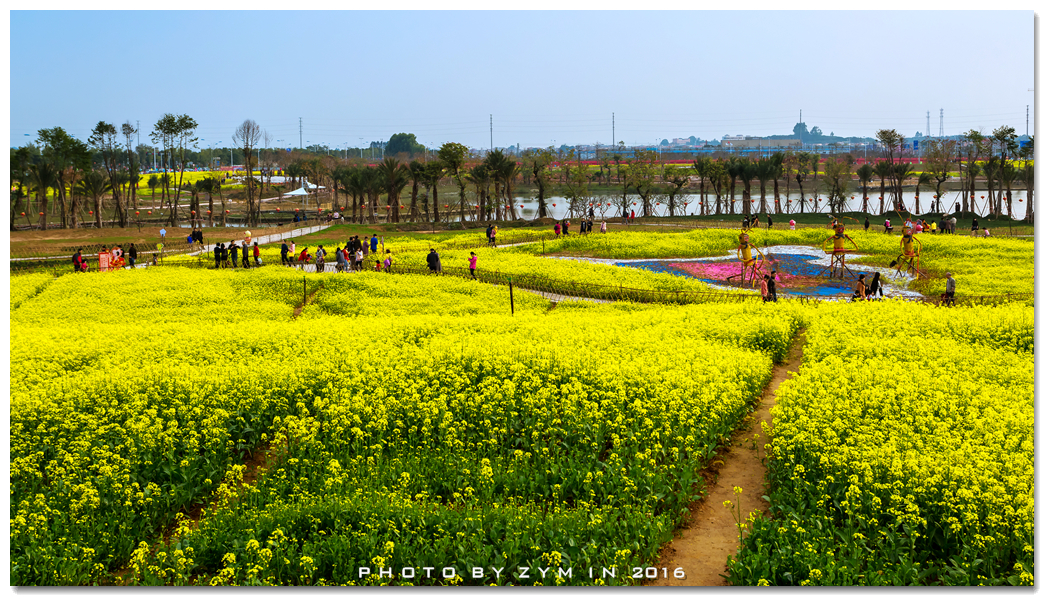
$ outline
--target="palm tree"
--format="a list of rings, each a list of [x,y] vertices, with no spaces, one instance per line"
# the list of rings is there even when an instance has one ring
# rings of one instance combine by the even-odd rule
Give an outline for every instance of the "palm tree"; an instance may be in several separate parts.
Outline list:
[[[107,174],[99,171],[90,171],[84,175],[77,188],[78,193],[93,200],[95,224],[96,227],[101,228],[101,216],[102,196],[112,190],[111,182]],[[75,228],[75,221],[76,217],[74,214],[73,219]]]
[[[736,179],[743,173],[743,163],[739,157],[729,157],[725,165],[726,170],[729,180],[729,214],[734,214],[734,196]]]
[[[439,223],[438,185],[443,175],[446,168],[440,160],[436,159],[428,162],[425,167],[426,185],[431,188],[432,196],[432,205],[434,209],[434,221]]]
[[[360,224],[362,211],[358,201],[364,197],[366,189],[363,172],[363,168],[352,168],[346,176],[345,184],[346,192],[352,195],[352,213],[351,222],[355,223],[357,216],[357,208],[360,216]]]
[[[868,186],[874,174],[874,169],[869,163],[865,163],[856,170],[856,174],[859,179],[862,190],[862,212],[869,214],[868,199]]]
[[[766,196],[766,185],[769,179],[772,179],[774,166],[772,158],[760,158],[751,164],[755,172],[755,176],[759,183],[760,199],[760,205],[758,213],[767,213]]]
[[[367,166],[361,170],[361,175],[363,187],[365,193],[366,205],[371,223],[377,223],[375,211],[380,195],[383,189],[384,182],[377,169],[372,167]],[[365,213],[360,210],[360,219],[365,219]]]
[[[410,182],[410,170],[405,164],[392,157],[388,156],[377,167],[380,174],[388,202],[391,208],[391,221],[399,222],[399,195],[404,187]]]
[[[154,174],[147,179],[147,185],[150,189],[151,199],[154,202],[155,190],[159,185],[159,178]]]
[[[893,167],[892,171],[894,180],[893,187],[893,205],[896,211],[898,211],[902,197],[902,189],[903,183],[911,174],[913,170],[913,165],[909,163],[896,163]]]
[[[49,189],[58,185],[57,174],[56,170],[51,163],[46,162],[29,166],[29,183],[31,188],[36,191],[37,201],[37,208],[40,212],[40,226],[42,230],[47,230],[47,206],[48,202],[47,195]],[[96,214],[98,228],[100,228],[100,209]]]
[[[975,181],[977,177],[981,174],[981,168],[977,163],[969,161],[964,166],[965,178],[968,184],[967,197],[968,200],[963,207],[965,212],[975,212],[975,196],[976,192]]]
[[[196,182],[195,189],[200,192],[207,194],[208,198],[208,227],[213,227],[213,195],[217,181],[215,178],[207,177]]]
[[[485,220],[484,216],[487,210],[486,202],[488,194],[488,189],[492,178],[488,164],[484,162],[475,165],[470,170],[467,175],[468,180],[474,184],[476,189],[476,196],[478,200],[478,220]]]
[[[495,149],[486,156],[485,162],[494,186],[494,195],[491,203],[495,211],[495,220],[501,220],[502,216],[502,190],[504,170],[508,160],[500,149]]]
[[[1018,178],[1026,187],[1026,201],[1027,205],[1025,219],[1029,223],[1033,223],[1034,214],[1033,205],[1034,179],[1034,160],[1031,158],[1023,161],[1023,168],[1019,171]]]
[[[874,173],[880,180],[880,193],[879,197],[880,203],[880,207],[879,214],[884,216],[885,212],[884,203],[885,187],[888,179],[892,173],[892,164],[886,161],[881,160],[876,163],[873,168]]]
[[[518,220],[513,203],[513,186],[514,180],[519,172],[518,164],[513,160],[508,160],[503,163],[498,171],[499,177],[504,186],[505,199],[509,208],[510,218],[513,220]]]
[[[410,178],[412,183],[411,198],[411,204],[409,214],[409,218],[411,222],[416,222],[419,217],[419,212],[417,204],[419,188],[419,185],[423,182],[425,174],[425,165],[418,160],[414,160],[409,163]]]
[[[915,187],[915,213],[920,214],[919,190],[922,185],[930,188],[932,182],[930,174],[926,172],[921,172],[918,177]],[[933,200],[930,211],[935,211],[935,203]]]
[[[769,164],[767,173],[767,177],[771,178],[773,182],[773,188],[775,211],[778,215],[782,210],[779,193],[779,178],[783,175],[784,167],[784,154],[781,152],[777,152],[769,157]]]

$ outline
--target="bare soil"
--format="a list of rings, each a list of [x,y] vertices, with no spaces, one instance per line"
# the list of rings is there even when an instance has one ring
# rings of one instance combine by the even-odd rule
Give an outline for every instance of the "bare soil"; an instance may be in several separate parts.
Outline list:
[[[761,425],[764,421],[771,427],[771,409],[775,404],[776,391],[782,383],[799,370],[805,334],[799,333],[791,347],[785,364],[774,367],[772,379],[764,391],[762,401],[732,436],[732,446],[712,460],[710,469],[704,474],[709,484],[705,497],[692,505],[686,525],[676,533],[675,539],[662,548],[658,572],[662,575],[665,567],[667,576],[648,582],[654,586],[723,586],[728,584],[725,578],[728,557],[737,555],[740,547],[739,530],[729,509],[723,506],[724,501],[738,502],[741,514],[745,519],[755,510],[768,514],[768,503],[761,497],[767,494],[765,479],[765,446],[770,440]],[[676,567],[684,568],[685,579],[675,579],[673,573]],[[737,486],[744,491],[737,497],[732,490]],[[758,450],[751,449],[755,440]]]

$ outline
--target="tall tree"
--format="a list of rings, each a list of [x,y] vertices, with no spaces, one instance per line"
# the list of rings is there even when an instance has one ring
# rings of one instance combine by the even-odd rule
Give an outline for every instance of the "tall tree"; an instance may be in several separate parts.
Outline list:
[[[100,215],[102,211],[102,196],[112,190],[112,185],[111,180],[107,174],[99,171],[90,171],[84,175],[78,187],[78,192],[84,196],[92,199],[96,221],[95,222],[96,226],[100,228]]]
[[[885,215],[885,190],[891,176],[893,169],[892,163],[880,159],[874,166],[874,173],[880,180],[879,202],[880,200],[879,215]]]
[[[384,152],[385,156],[395,156],[402,155],[407,159],[424,153],[424,146],[418,143],[414,134],[400,133],[396,133],[390,137],[385,147]]]
[[[410,162],[408,167],[410,172],[410,176],[412,184],[411,195],[411,203],[409,211],[409,219],[412,223],[418,221],[419,217],[418,198],[419,186],[423,183],[425,175],[425,165],[419,161],[415,160]]]
[[[1006,189],[1007,207],[1010,218],[1012,211],[1012,197],[1010,189],[1011,183],[1015,178],[1015,171],[1010,166],[1009,161],[1012,157],[1017,155],[1018,149],[1017,139],[1014,128],[1010,126],[1001,126],[993,131],[992,137],[1000,165],[998,171],[1002,184],[1002,189]],[[1000,212],[999,207],[996,213]]]
[[[461,217],[461,223],[465,222],[466,185],[463,179],[461,170],[468,156],[468,148],[462,144],[453,142],[449,142],[442,145],[438,151],[438,157],[440,162],[450,171],[458,185],[459,193]],[[436,203],[436,221],[438,218],[437,213],[439,208]]]
[[[876,132],[876,138],[884,147],[888,163],[890,164],[889,177],[891,181],[891,189],[893,193],[893,209],[898,211],[901,198],[901,183],[905,176],[909,174],[909,170],[901,169],[903,151],[905,146],[905,137],[893,129],[881,129]]]
[[[635,150],[635,158],[630,165],[631,179],[636,192],[642,200],[642,217],[648,217],[652,211],[651,198],[656,192],[656,179],[659,172],[659,164],[657,160],[657,152],[650,150]]]
[[[254,192],[254,181],[252,164],[254,160],[254,151],[264,135],[261,128],[253,119],[246,119],[232,134],[232,142],[243,150],[247,177],[245,178],[247,199],[247,223],[253,226],[259,225],[260,217],[260,194],[255,203]],[[316,196],[317,206],[318,201]]]
[[[49,162],[43,162],[29,166],[29,178],[30,188],[35,191],[37,199],[36,207],[40,213],[39,218],[40,226],[41,230],[46,230],[47,226],[48,190],[58,186],[58,181],[57,172],[53,165]]]
[[[868,163],[863,163],[856,171],[856,175],[859,179],[862,190],[862,212],[869,213],[868,198],[868,186],[871,181],[874,174],[874,168]]]
[[[139,162],[134,147],[134,137],[138,132],[137,127],[131,124],[128,119],[121,127],[121,131],[124,137],[127,156],[126,170],[130,177],[128,189],[128,193],[125,197],[128,201],[128,206],[133,208],[134,211],[138,209],[136,193],[140,179],[140,171]]]
[[[425,178],[426,186],[430,188],[431,192],[431,205],[434,210],[434,222],[440,222],[439,212],[438,191],[438,185],[442,178],[446,168],[444,164],[438,159],[427,161],[425,168]],[[433,218],[428,212],[427,200],[425,200],[425,212],[429,221]]]
[[[538,151],[533,155],[531,167],[534,181],[537,185],[538,201],[538,218],[548,218],[548,214],[546,201],[547,195],[551,193],[552,184],[549,171],[550,167],[554,159],[554,155],[550,149],[548,149]]]
[[[50,162],[54,170],[56,181],[55,187],[56,197],[61,213],[61,223],[64,228],[67,223],[66,188],[67,180],[77,161],[83,161],[86,151],[85,144],[71,136],[60,127],[38,130],[39,139],[42,145],[42,155],[44,160]]]
[[[186,152],[190,147],[194,147],[198,141],[195,135],[195,130],[198,125],[195,120],[187,115],[177,115],[166,113],[156,123],[150,136],[154,143],[158,143],[162,146],[165,158],[163,172],[166,177],[169,169],[173,171],[174,176],[170,181],[165,177],[160,181],[174,183],[174,190],[170,200],[170,215],[168,221],[171,226],[178,225],[178,211],[181,188],[185,181],[184,174],[186,167]]]
[[[840,215],[843,210],[848,190],[848,185],[852,178],[851,169],[854,163],[850,154],[845,156],[828,159],[824,166],[824,178],[827,184],[828,194],[828,201],[832,214]]]
[[[29,170],[31,153],[28,147],[11,148],[10,153],[10,163],[9,168],[11,184],[17,183],[16,189],[12,190],[11,217],[9,224],[11,231],[15,230],[16,217],[22,204],[28,205],[25,189],[29,182]],[[25,205],[25,211],[29,212],[29,207]]]
[[[410,181],[410,171],[406,164],[391,156],[386,156],[383,162],[378,165],[378,170],[383,180],[384,188],[387,194],[388,204],[391,208],[391,221],[399,223],[399,196],[401,192]]]
[[[667,165],[664,170],[663,180],[667,187],[668,212],[671,217],[675,217],[676,202],[684,202],[685,196],[682,191],[685,186],[689,183],[689,172],[676,165]]]
[[[953,140],[940,139],[928,141],[924,158],[925,166],[924,173],[928,175],[934,183],[935,195],[933,202],[936,211],[943,212],[942,201],[943,195],[942,186],[950,177],[950,173],[956,168],[954,159],[957,143]]]

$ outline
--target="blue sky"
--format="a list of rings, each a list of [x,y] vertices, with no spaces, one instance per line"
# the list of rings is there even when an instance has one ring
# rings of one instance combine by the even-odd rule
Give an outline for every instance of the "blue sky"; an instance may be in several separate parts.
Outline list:
[[[430,147],[452,140],[483,149],[490,145],[489,120],[493,114],[493,145],[547,146],[551,144],[612,143],[612,113],[616,114],[615,140],[635,144],[693,135],[709,139],[728,134],[766,135],[790,132],[802,109],[805,123],[839,135],[872,135],[878,128],[894,128],[907,135],[923,130],[930,110],[932,133],[938,134],[939,108],[945,109],[945,134],[1009,124],[1024,134],[1026,106],[1034,101],[1034,13],[1023,11],[905,11],[869,12],[783,11],[371,12],[253,11],[125,12],[11,11],[10,16],[10,139],[13,147],[35,138],[38,129],[57,125],[85,139],[96,122],[141,122],[142,142],[163,113],[188,114],[197,120],[201,146],[230,144],[232,132],[246,117],[256,120],[282,147],[313,143],[356,146],[406,130]]]

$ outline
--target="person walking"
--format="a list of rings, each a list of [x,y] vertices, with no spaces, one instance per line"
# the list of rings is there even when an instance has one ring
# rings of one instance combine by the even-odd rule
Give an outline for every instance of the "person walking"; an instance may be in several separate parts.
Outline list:
[[[494,224],[491,234],[491,242],[494,249],[497,245],[496,239],[498,234],[498,227]]]
[[[74,272],[81,272],[86,270],[83,267],[83,260],[81,252],[83,248],[78,248],[76,252],[72,257],[72,261],[74,266]]]
[[[363,248],[359,248],[355,254],[355,270],[361,272],[363,269],[363,265],[365,254]]]
[[[769,275],[768,286],[769,300],[772,302],[778,302],[776,286],[776,271],[773,269]]]
[[[563,235],[568,236],[569,234],[569,227],[570,223],[567,220],[563,222]]]
[[[375,232],[370,239],[370,252],[374,254],[377,250],[378,245],[379,241]]]
[[[383,263],[383,267],[385,272],[389,272],[392,265],[392,254],[390,249],[388,249],[385,254],[385,258]]]
[[[222,255],[221,250],[223,246],[220,242],[214,249],[215,270],[221,268]]]
[[[137,258],[137,250],[134,244],[135,243],[131,243],[128,252],[128,263],[131,268],[135,266]]]
[[[580,233],[581,236],[585,235],[587,230],[586,229],[587,227],[586,220],[582,219],[581,218]]]
[[[317,273],[323,273],[325,268],[325,251],[322,245],[319,245],[315,254],[315,264]]]
[[[889,235],[892,231],[892,226],[890,220],[891,219],[886,218],[884,222],[885,233]]]
[[[556,222],[554,228],[555,237],[558,238],[561,236],[561,224],[558,222]]]
[[[229,244],[231,257],[232,267],[234,268],[238,267],[237,262],[238,258],[239,248],[233,240]]]
[[[437,265],[438,257],[434,249],[432,247],[426,257],[426,262],[429,269],[429,272],[433,274],[437,272]]]
[[[630,223],[633,224],[635,220],[635,212],[633,209],[630,213]]]
[[[773,225],[773,221],[771,215],[767,213],[766,221],[767,225],[767,229],[771,229]]]
[[[764,302],[769,302],[769,287],[768,283],[769,279],[769,275],[765,273],[761,282],[760,289],[760,293]]]
[[[339,245],[335,250],[335,272],[340,274],[343,270],[344,262],[342,251]]]
[[[472,251],[469,258],[469,269],[472,279],[477,279],[475,275],[475,271],[477,267],[477,257],[476,252]]]
[[[436,271],[438,274],[442,274],[443,270],[442,264],[441,263],[441,259],[440,255],[436,252],[435,253],[435,259]]]
[[[973,217],[973,219],[971,229],[972,235],[973,237],[977,237],[979,228],[977,217]]]
[[[956,284],[951,272],[946,272],[946,278],[947,276],[945,291],[943,295],[943,305],[952,306],[954,301]]]
[[[260,266],[261,264],[260,254],[260,250],[257,242],[255,241],[253,245],[253,254],[254,262],[255,266]]]
[[[283,238],[280,249],[281,259],[281,264],[289,267],[291,265],[288,259],[288,253],[290,252],[290,248],[287,243]]]
[[[600,232],[603,234],[607,233],[607,223],[603,220],[600,227]]]
[[[486,234],[487,240],[487,246],[491,246],[492,245],[491,236],[493,225],[491,224],[487,226],[485,234]]]
[[[241,260],[242,266],[245,270],[250,267],[249,252],[249,247],[245,239],[242,244],[240,249],[241,253]]]
[[[294,240],[291,240],[289,247],[289,262],[291,267],[294,267],[295,265],[297,255],[296,252],[296,244]]]

